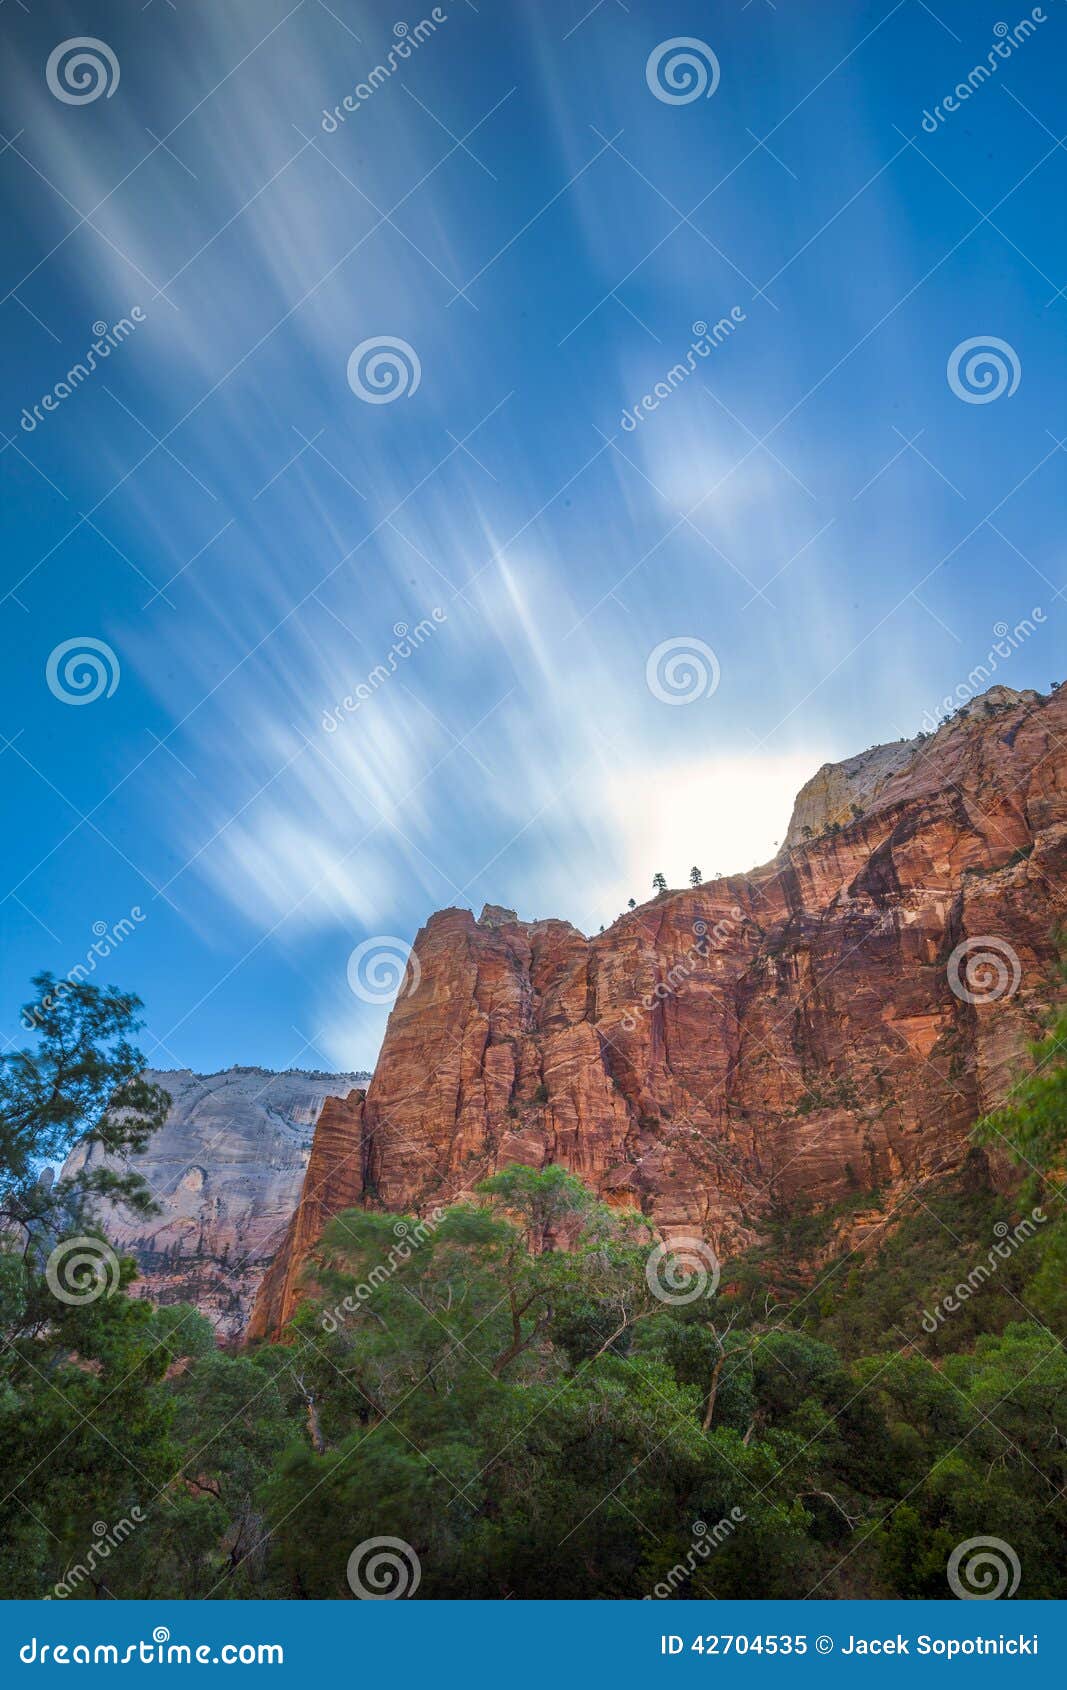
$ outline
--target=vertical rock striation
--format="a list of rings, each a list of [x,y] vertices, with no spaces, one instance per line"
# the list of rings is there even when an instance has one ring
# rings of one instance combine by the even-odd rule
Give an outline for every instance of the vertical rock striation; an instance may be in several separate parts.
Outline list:
[[[289,1319],[297,1304],[303,1267],[331,1216],[362,1203],[365,1187],[362,1127],[365,1092],[353,1089],[346,1098],[328,1097],[322,1108],[299,1202],[294,1209],[282,1244],[260,1284],[247,1331],[248,1339],[268,1337]]]
[[[927,739],[877,749],[818,775],[804,790],[780,857],[748,874],[656,898],[589,940],[564,920],[521,921],[509,910],[442,910],[418,934],[419,985],[395,1004],[366,1102],[320,1121],[323,1146],[252,1326],[271,1332],[292,1308],[301,1268],[326,1215],[352,1202],[416,1212],[469,1195],[480,1178],[510,1162],[565,1164],[610,1202],[641,1208],[664,1234],[701,1233],[726,1257],[758,1239],[770,1216],[803,1200],[825,1205],[854,1193],[879,1194],[883,1204],[918,1177],[961,1161],[973,1120],[1003,1095],[1014,1063],[1052,997],[1053,930],[1067,909],[1067,690],[1047,698],[999,687]]]

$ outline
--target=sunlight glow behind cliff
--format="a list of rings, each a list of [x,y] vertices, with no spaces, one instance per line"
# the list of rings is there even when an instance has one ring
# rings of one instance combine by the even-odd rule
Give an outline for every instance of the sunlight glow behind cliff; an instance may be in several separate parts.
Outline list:
[[[796,793],[827,758],[821,750],[810,754],[748,756],[729,753],[701,759],[625,769],[605,780],[602,797],[605,813],[619,837],[625,869],[604,891],[604,907],[622,909],[631,895],[641,904],[652,895],[651,876],[662,870],[671,889],[687,885],[691,866],[700,867],[706,881],[721,875],[744,873],[770,860],[784,838]]]
[[[146,1000],[152,1060],[206,1070],[242,1063],[371,1065],[386,1017],[348,990],[347,956],[376,933],[410,941],[435,908],[493,902],[595,932],[664,876],[743,872],[773,857],[796,793],[822,763],[907,734],[988,652],[994,628],[1045,607],[1047,629],[1010,658],[1012,684],[1047,686],[1063,636],[1058,453],[1048,430],[1063,388],[1048,279],[1067,274],[1061,229],[1045,208],[1067,162],[1036,124],[1059,97],[1054,53],[1017,55],[1018,99],[984,98],[980,187],[966,121],[904,145],[927,101],[959,76],[959,42],[924,8],[889,8],[870,31],[852,5],[820,8],[818,30],[794,7],[719,8],[714,25],[723,78],[714,98],[675,110],[652,97],[643,68],[663,21],[654,5],[461,7],[360,115],[330,132],[318,121],[392,44],[392,20],[360,0],[343,9],[260,0],[249,6],[108,8],[123,69],[120,97],[75,109],[52,97],[43,75],[57,21],[50,9],[5,7],[11,66],[4,187],[11,403],[4,468],[16,596],[3,687],[10,806],[5,951],[12,1005],[36,970],[84,955],[96,921],[147,911],[117,974]],[[30,434],[16,425],[19,408],[50,388],[97,318],[113,321],[138,303],[148,319],[102,374]],[[953,346],[985,329],[1012,339],[1026,375],[1010,402],[961,405],[944,373]],[[70,710],[43,682],[49,651],[81,633],[108,642],[121,662],[121,687],[94,709]],[[397,404],[363,404],[345,376],[352,348],[381,335],[415,347],[422,380]],[[673,709],[649,688],[648,657],[680,636],[713,649],[722,676],[713,696]],[[698,320],[714,322],[738,306],[738,329],[631,431],[619,420],[684,357]],[[435,618],[432,635],[353,711],[323,720],[387,662],[398,630]],[[1011,242],[1042,260],[1022,265],[953,184],[968,181],[981,204],[1009,199]]]

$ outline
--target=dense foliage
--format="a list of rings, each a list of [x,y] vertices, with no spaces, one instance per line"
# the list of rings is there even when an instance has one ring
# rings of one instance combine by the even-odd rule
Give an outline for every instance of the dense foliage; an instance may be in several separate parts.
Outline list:
[[[1064,1037],[1041,1041],[1032,1074],[983,1133],[1021,1162],[1013,1197],[993,1191],[985,1151],[976,1148],[960,1175],[918,1189],[862,1255],[847,1248],[857,1217],[847,1210],[782,1220],[769,1247],[727,1268],[717,1289],[675,1279],[666,1302],[653,1237],[639,1217],[603,1208],[564,1170],[511,1168],[485,1184],[479,1202],[416,1219],[354,1209],[331,1222],[315,1265],[315,1287],[281,1342],[236,1355],[217,1350],[209,1324],[191,1308],[156,1308],[127,1294],[134,1264],[82,1303],[57,1298],[45,1269],[71,1221],[86,1232],[83,1189],[34,1195],[37,1167],[87,1130],[109,1143],[143,1128],[151,1100],[125,1094],[127,1129],[107,1101],[135,1079],[141,1057],[125,1043],[137,1004],[85,991],[32,1057],[21,1052],[0,1092],[8,1233],[0,1264],[0,1473],[0,1588],[5,1596],[349,1597],[348,1557],[369,1539],[401,1539],[420,1566],[419,1597],[945,1596],[947,1560],[963,1539],[997,1536],[1019,1557],[1022,1596],[1063,1595],[1067,1541],[1059,1498],[1067,1481],[1067,1358],[1060,1342],[1067,1230],[1062,1199]],[[116,1068],[94,1087],[67,1076]]]

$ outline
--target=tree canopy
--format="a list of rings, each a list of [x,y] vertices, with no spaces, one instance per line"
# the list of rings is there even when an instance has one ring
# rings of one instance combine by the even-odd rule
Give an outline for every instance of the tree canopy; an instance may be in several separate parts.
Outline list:
[[[399,1540],[418,1571],[417,1598],[946,1596],[949,1559],[970,1537],[999,1537],[1020,1563],[1019,1596],[1061,1594],[1067,1551],[1058,1500],[1067,1481],[1067,1360],[1055,1332],[1062,1325],[1067,1234],[1057,1170],[1062,1166],[1064,1041],[1052,1028],[1007,1106],[976,1136],[1015,1147],[1024,1175],[1007,1188],[978,1146],[960,1169],[902,1203],[872,1254],[832,1246],[842,1208],[778,1215],[765,1241],[698,1288],[657,1271],[665,1246],[640,1214],[602,1203],[564,1168],[506,1165],[465,1201],[419,1215],[386,1214],[371,1200],[332,1219],[307,1268],[304,1300],[279,1340],[242,1351],[221,1349],[209,1321],[186,1305],[156,1307],[136,1295],[136,1265],[106,1240],[109,1203],[152,1198],[123,1182],[70,1179],[36,1194],[39,1167],[81,1137],[117,1152],[143,1141],[166,1104],[139,1080],[135,998],[87,988],[45,1015],[35,1053],[21,1052],[3,1068],[0,1149],[6,1218],[0,1261],[0,1583],[7,1596],[350,1598],[360,1592],[348,1560],[378,1539]],[[73,1215],[80,1244],[109,1252],[114,1271],[57,1285],[51,1257],[70,1243]]]

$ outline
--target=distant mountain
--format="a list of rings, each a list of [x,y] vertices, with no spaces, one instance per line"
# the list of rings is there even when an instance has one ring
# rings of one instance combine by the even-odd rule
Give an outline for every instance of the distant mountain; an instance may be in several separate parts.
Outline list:
[[[173,1101],[165,1124],[127,1165],[147,1181],[162,1212],[147,1219],[110,1209],[104,1223],[109,1236],[138,1259],[143,1274],[137,1289],[161,1303],[192,1301],[215,1323],[220,1341],[240,1335],[264,1270],[280,1246],[301,1192],[315,1125],[325,1099],[367,1084],[368,1074],[236,1067],[207,1076],[185,1070],[147,1071],[145,1078],[165,1088]],[[86,1149],[77,1146],[66,1163],[68,1173],[86,1164]],[[90,1165],[106,1159],[96,1147],[89,1154]]]

